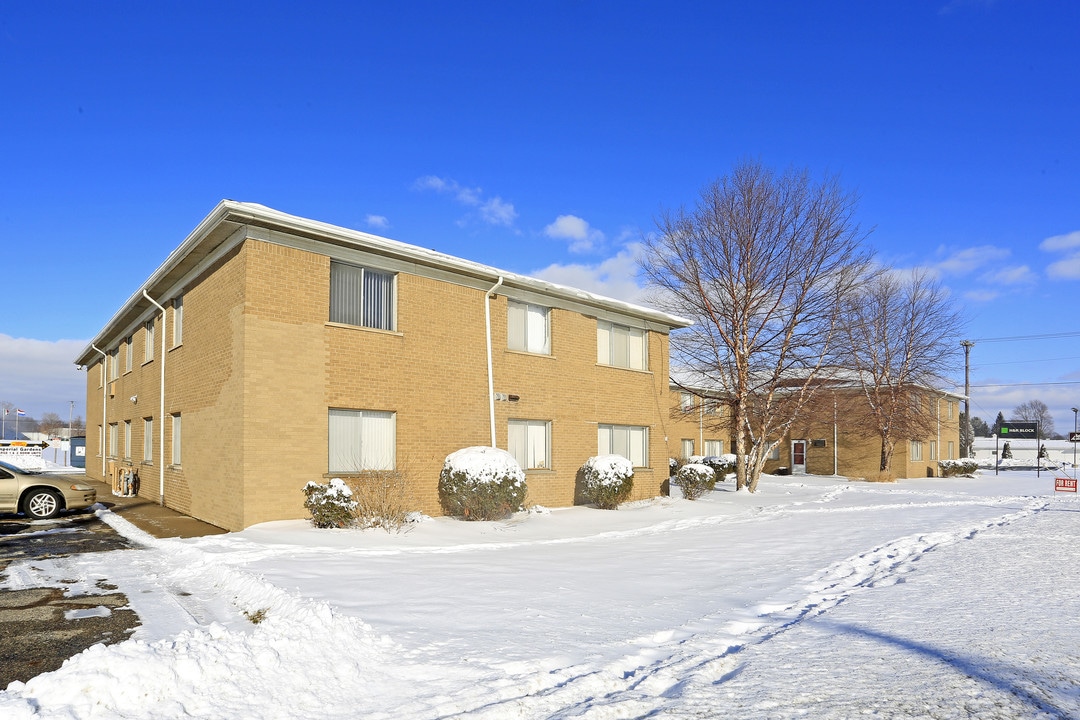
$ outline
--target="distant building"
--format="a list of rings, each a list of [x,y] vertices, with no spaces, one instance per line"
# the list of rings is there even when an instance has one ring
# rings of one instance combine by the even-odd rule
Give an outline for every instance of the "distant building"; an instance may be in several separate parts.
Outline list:
[[[913,386],[905,389],[918,413],[917,422],[910,423],[921,428],[917,433],[898,437],[892,456],[890,473],[883,477],[880,471],[881,437],[868,423],[859,405],[866,402],[858,385],[844,376],[846,371],[824,375],[810,403],[800,411],[788,433],[781,437],[765,465],[765,472],[789,472],[795,474],[834,475],[875,480],[933,476],[937,474],[938,460],[959,459],[959,406],[962,396],[929,388]],[[730,423],[731,414],[724,393],[673,381],[670,387],[671,416],[675,424],[668,449],[673,458],[684,459],[692,455],[712,455],[735,452]]]
[[[223,528],[237,530],[264,521],[305,517],[301,488],[309,481],[348,476],[366,469],[399,469],[408,475],[413,509],[438,514],[437,478],[446,455],[467,446],[495,443],[514,454],[527,472],[530,502],[561,507],[576,502],[578,470],[589,456],[613,451],[635,462],[635,497],[656,496],[667,478],[668,334],[689,322],[661,312],[512,273],[399,242],[287,214],[255,204],[222,201],[134,293],[75,360],[87,369],[87,476],[110,480],[131,467],[139,471],[139,494]]]

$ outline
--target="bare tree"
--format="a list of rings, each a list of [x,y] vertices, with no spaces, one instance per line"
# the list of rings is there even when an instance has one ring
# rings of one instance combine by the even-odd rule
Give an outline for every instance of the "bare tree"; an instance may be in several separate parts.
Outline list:
[[[915,439],[932,433],[937,415],[928,411],[927,402],[938,395],[944,378],[956,368],[959,356],[958,341],[963,326],[961,314],[954,308],[947,292],[924,270],[908,274],[884,273],[876,277],[852,298],[848,309],[849,319],[844,326],[848,334],[851,369],[855,370],[865,402],[860,404],[861,420],[874,428],[880,437],[880,472],[889,474],[895,444],[903,438]]]
[[[726,420],[735,436],[737,488],[755,491],[767,456],[815,389],[816,372],[828,364],[837,340],[845,299],[863,283],[870,268],[870,253],[861,247],[864,236],[854,220],[857,198],[842,191],[835,177],[813,183],[806,172],[789,171],[778,176],[755,161],[736,165],[731,174],[704,187],[694,210],[663,213],[657,222],[659,234],[647,239],[641,266],[656,293],[656,301],[670,311],[693,320],[694,325],[672,336],[672,363],[690,374],[696,386],[711,386],[726,393],[732,414]]]
[[[59,434],[60,428],[67,428],[67,422],[61,419],[58,414],[51,412],[44,412],[38,423],[39,431],[51,435],[55,435]]]
[[[1010,420],[1017,421],[1038,422],[1040,438],[1046,438],[1054,434],[1054,421],[1051,413],[1047,405],[1038,399],[1035,399],[1022,403],[1013,409]]]

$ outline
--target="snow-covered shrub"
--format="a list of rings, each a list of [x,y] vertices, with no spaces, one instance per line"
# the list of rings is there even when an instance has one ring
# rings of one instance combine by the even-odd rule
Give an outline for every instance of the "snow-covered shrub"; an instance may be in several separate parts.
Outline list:
[[[1002,449],[1001,456],[1001,460],[1013,459],[1013,456],[1010,443],[1009,442],[1005,442]]]
[[[487,520],[502,519],[522,509],[527,491],[525,474],[516,461],[507,451],[496,448],[480,446],[462,449],[447,456],[439,480],[439,494],[442,505],[448,514],[462,517],[467,520]]]
[[[729,473],[735,472],[737,460],[736,455],[728,453],[717,456],[707,456],[701,459],[701,463],[711,468],[715,472],[717,482],[723,481]]]
[[[387,532],[398,531],[406,524],[410,509],[407,503],[408,478],[406,472],[400,468],[393,470],[367,470],[348,480],[355,503],[354,515],[359,526],[363,528],[382,528]]]
[[[584,496],[598,507],[604,509],[614,509],[629,498],[633,487],[633,465],[629,460],[619,455],[610,454],[590,457],[581,470],[584,482],[583,491]]]
[[[679,459],[673,457],[669,459],[669,477],[674,477],[677,473],[681,465]]]
[[[303,489],[305,497],[304,506],[311,515],[314,526],[320,528],[346,527],[354,522],[356,503],[352,498],[352,491],[345,482],[338,478],[333,478],[326,485],[312,481],[307,483]]]
[[[673,482],[681,488],[683,497],[688,500],[695,500],[706,492],[714,489],[717,475],[710,466],[700,463],[688,463],[680,468]]]
[[[973,458],[963,458],[965,459],[947,460],[942,460],[938,461],[939,473],[940,477],[949,477],[967,475],[971,475],[978,469],[979,465],[978,461]]]

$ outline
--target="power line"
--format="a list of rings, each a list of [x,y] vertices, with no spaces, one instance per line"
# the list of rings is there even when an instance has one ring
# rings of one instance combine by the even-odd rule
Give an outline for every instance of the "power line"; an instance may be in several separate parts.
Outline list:
[[[998,342],[1030,340],[1053,339],[1076,337],[1080,336],[1080,331],[1072,331],[1068,332],[1040,334],[1041,335],[1013,336],[990,338],[976,338],[973,342],[977,343]]]
[[[1075,381],[1038,382],[1008,383],[998,383],[979,385],[972,385],[969,387],[976,388],[1014,387],[1035,386],[1075,385],[1080,384],[1080,380]]]

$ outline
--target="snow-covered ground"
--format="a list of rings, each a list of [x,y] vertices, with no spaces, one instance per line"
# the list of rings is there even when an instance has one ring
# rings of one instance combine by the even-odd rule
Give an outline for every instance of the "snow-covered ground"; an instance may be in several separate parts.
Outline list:
[[[305,522],[272,522],[238,533],[186,541],[152,539],[105,510],[100,515],[122,533],[145,543],[145,548],[12,565],[4,587],[20,588],[81,579],[76,588],[90,593],[101,578],[120,587],[144,623],[130,641],[87,649],[60,669],[0,691],[0,718],[637,718],[848,718],[856,716],[943,718],[1080,718],[1080,502],[1074,494],[1054,493],[1053,474],[1011,471],[972,478],[906,480],[896,484],[850,483],[837,478],[765,477],[757,494],[736,493],[722,486],[695,503],[669,497],[604,511],[582,507],[532,513],[494,524],[431,519],[400,535],[380,531],[314,530]]]

